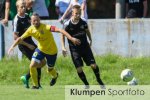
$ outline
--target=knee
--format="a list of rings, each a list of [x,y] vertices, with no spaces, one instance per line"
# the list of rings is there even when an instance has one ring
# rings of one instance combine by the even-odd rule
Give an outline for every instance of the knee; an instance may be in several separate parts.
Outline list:
[[[36,67],[37,69],[39,64],[37,62],[33,61],[31,61],[30,66],[30,68]]]
[[[91,68],[94,69],[98,68],[97,67],[97,65],[95,64],[91,64]]]
[[[46,60],[44,58],[40,63],[41,68],[42,67],[46,65]]]
[[[77,70],[77,73],[81,73],[83,71],[82,68],[83,67],[79,67],[75,70]]]

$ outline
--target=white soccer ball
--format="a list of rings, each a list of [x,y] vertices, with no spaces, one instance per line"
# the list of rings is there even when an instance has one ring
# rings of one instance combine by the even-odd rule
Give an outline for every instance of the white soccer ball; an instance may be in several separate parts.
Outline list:
[[[134,85],[138,85],[138,80],[134,77],[131,81],[127,82],[127,85],[132,85],[130,86]]]
[[[132,80],[134,75],[133,74],[133,73],[130,69],[126,69],[122,71],[121,74],[121,79],[126,82],[128,82]]]

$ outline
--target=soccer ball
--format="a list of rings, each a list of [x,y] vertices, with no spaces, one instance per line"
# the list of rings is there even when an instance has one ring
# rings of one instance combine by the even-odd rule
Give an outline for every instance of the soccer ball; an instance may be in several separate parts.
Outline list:
[[[122,71],[121,74],[121,79],[126,82],[128,82],[132,80],[134,75],[133,74],[133,73],[130,69],[126,69]]]
[[[134,77],[131,81],[127,82],[127,85],[132,85],[130,86],[137,85],[138,85],[138,80]]]

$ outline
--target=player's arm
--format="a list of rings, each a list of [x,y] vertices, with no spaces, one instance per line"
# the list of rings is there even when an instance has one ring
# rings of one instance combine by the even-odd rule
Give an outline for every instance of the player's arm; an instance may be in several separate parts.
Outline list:
[[[57,32],[61,33],[65,36],[76,45],[80,45],[80,40],[73,37],[68,33],[64,30],[56,27],[55,26],[51,26],[50,28],[51,32]]]
[[[28,8],[32,8],[33,4],[34,4],[35,0],[25,0],[27,8],[30,9]]]
[[[62,33],[61,35],[61,43],[62,49],[62,53],[64,57],[67,55],[67,51],[65,47],[65,37]]]
[[[10,0],[6,0],[5,5],[5,17],[2,21],[2,23],[6,25],[8,22],[9,15],[10,7]]]
[[[32,50],[36,48],[32,45],[22,40],[22,41],[19,42],[19,44],[21,44],[27,47]],[[19,38],[16,32],[14,32],[13,37],[14,35],[14,40],[17,40]]]
[[[71,2],[67,9],[63,15],[59,20],[60,22],[64,20],[68,14],[69,14],[72,7],[72,6]]]
[[[91,34],[89,30],[87,22],[84,23],[84,28],[86,33],[89,40],[90,47],[92,45],[92,41]]]
[[[12,50],[13,52],[13,49],[23,40],[19,37],[18,37],[11,46],[8,51],[8,53],[9,55]]]
[[[62,50],[65,50],[65,37],[62,33],[61,35],[61,42]]]
[[[143,17],[146,17],[147,13],[148,6],[147,5],[147,0],[146,0],[144,1],[143,2],[143,8],[144,6],[143,13]]]
[[[81,17],[84,18],[85,17],[85,13],[84,13],[86,9],[87,4],[86,6],[86,1],[84,1],[81,6]]]
[[[92,45],[92,41],[91,34],[89,30],[90,29],[86,29],[86,32],[90,42],[90,44],[89,42],[90,46]]]
[[[17,37],[13,44],[11,46],[8,51],[8,53],[9,55],[11,51],[19,44],[26,38],[30,36],[30,30],[28,29],[21,37]]]

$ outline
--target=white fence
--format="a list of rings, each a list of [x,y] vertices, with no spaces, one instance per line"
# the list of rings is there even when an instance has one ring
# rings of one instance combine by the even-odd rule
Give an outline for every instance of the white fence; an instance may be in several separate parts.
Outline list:
[[[92,47],[93,51],[96,55],[101,55],[109,53],[117,54],[123,56],[127,57],[138,56],[150,56],[150,19],[116,19],[100,19],[92,20],[92,19],[88,21],[90,32],[91,30],[92,35],[93,43]],[[12,26],[12,22],[10,21],[7,27],[5,27],[5,49],[6,53],[8,49],[9,48],[13,41]],[[54,32],[54,37],[56,41],[59,52],[59,54],[61,53],[60,36],[59,34],[55,34]],[[54,20],[49,20],[47,21],[43,21],[41,22],[46,23],[52,25],[56,25],[61,28],[62,27],[60,23],[58,21]],[[17,48],[15,51],[15,54],[17,54]]]

